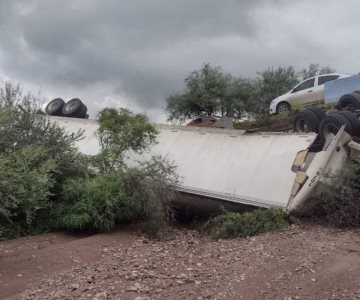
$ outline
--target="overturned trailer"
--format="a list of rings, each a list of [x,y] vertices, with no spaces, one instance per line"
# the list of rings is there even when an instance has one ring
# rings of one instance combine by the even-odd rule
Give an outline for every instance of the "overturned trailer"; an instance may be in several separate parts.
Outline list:
[[[208,203],[220,203],[225,205],[255,207],[281,207],[291,214],[301,212],[309,198],[316,193],[319,185],[323,182],[325,173],[340,169],[349,158],[360,160],[360,144],[355,142],[342,128],[336,136],[329,137],[325,144],[318,142],[317,135],[313,133],[304,134],[286,133],[280,133],[248,134],[241,130],[163,125],[156,125],[159,131],[158,143],[151,148],[149,152],[142,154],[142,160],[154,155],[160,155],[167,158],[175,163],[180,180],[176,188],[184,197],[190,205],[199,206]],[[76,132],[83,129],[84,138],[76,143],[79,149],[83,154],[96,154],[101,150],[95,134],[99,126],[95,120],[53,117],[48,117],[69,132]]]

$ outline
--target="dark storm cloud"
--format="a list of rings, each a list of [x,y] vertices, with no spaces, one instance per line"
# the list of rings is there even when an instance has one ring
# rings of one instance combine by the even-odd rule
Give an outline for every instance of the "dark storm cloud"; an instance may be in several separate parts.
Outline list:
[[[128,0],[124,1],[110,0],[0,0],[0,76],[6,76],[36,86],[41,86],[43,93],[53,96],[71,95],[84,97],[91,108],[95,109],[111,99],[112,103],[117,99],[121,105],[129,105],[140,110],[159,109],[164,106],[164,100],[167,95],[182,88],[183,80],[185,74],[207,62],[223,66],[225,70],[244,76],[253,75],[259,70],[271,65],[297,64],[302,65],[312,62],[327,63],[336,56],[339,45],[333,43],[334,37],[345,36],[338,28],[331,27],[333,36],[329,35],[328,26],[323,26],[333,13],[342,26],[348,21],[351,13],[357,14],[353,7],[357,1],[349,1],[346,14],[342,14],[337,1],[308,1],[294,2],[290,1],[250,0],[246,1],[236,0],[221,1],[211,0]],[[337,64],[345,64],[344,59],[338,58]],[[359,25],[356,17],[353,25]]]
[[[51,1],[47,0],[27,1],[5,1],[1,2],[1,20],[0,31],[2,43],[1,50],[4,55],[0,68],[14,77],[50,84],[54,86],[72,86],[80,88],[96,83],[111,81],[118,81],[118,86],[114,86],[114,92],[122,90],[131,95],[145,108],[159,104],[169,91],[180,85],[174,81],[181,80],[183,67],[179,65],[180,74],[174,72],[180,53],[162,53],[167,57],[163,62],[158,54],[174,46],[183,47],[195,40],[203,38],[210,38],[227,34],[238,34],[249,37],[255,35],[255,28],[250,13],[251,9],[261,1],[228,1],[225,6],[218,1],[194,1],[190,0],[174,1],[161,0],[151,1],[146,0],[118,1],[113,0],[101,1],[84,0],[80,1]],[[168,63],[172,64],[172,68],[162,66]]]

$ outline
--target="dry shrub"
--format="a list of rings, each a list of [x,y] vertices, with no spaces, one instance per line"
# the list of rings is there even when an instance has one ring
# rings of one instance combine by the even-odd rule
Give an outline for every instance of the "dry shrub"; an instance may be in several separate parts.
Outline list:
[[[328,223],[330,225],[338,227],[360,227],[360,164],[349,162],[340,172],[326,176],[327,184],[322,185],[319,196],[315,197],[310,201],[311,205],[306,209],[306,215],[318,217],[325,219]]]

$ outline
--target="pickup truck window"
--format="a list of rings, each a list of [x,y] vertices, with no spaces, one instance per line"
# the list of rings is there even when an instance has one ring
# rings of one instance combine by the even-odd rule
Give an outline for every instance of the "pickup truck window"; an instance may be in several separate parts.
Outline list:
[[[293,89],[292,93],[296,92],[310,88],[314,87],[315,79],[316,78],[312,78],[312,79],[307,80],[297,86]]]
[[[321,85],[329,81],[337,79],[340,76],[338,75],[328,75],[326,76],[320,76],[318,79],[318,85]]]

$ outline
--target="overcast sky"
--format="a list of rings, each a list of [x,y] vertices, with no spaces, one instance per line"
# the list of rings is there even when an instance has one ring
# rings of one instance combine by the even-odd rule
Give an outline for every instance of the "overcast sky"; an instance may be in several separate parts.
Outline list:
[[[66,100],[75,97],[81,98],[88,107],[92,116],[103,106],[123,106],[138,112],[146,112],[153,121],[161,122],[166,119],[163,109],[167,95],[183,90],[183,79],[190,71],[201,67],[204,62],[221,66],[226,72],[247,77],[256,76],[256,72],[271,66],[290,65],[300,68],[311,63],[328,64],[343,73],[358,73],[360,69],[360,0],[354,0],[304,0],[300,1],[278,0],[121,0],[0,0],[0,78],[21,82],[25,88],[36,92],[40,91],[43,98],[49,100],[58,96]]]

